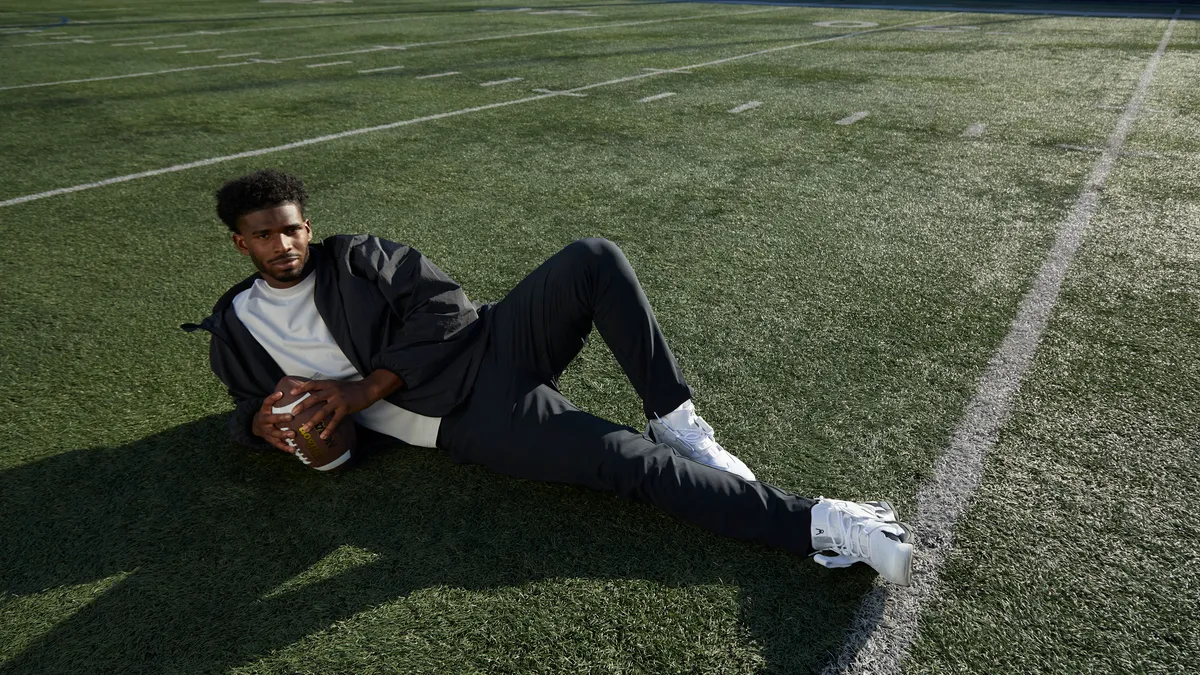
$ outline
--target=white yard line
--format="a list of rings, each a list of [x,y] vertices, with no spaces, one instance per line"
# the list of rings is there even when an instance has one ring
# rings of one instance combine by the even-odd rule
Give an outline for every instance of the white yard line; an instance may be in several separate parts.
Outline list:
[[[309,68],[319,68],[340,65],[349,64],[353,61],[346,61],[340,61],[324,63],[310,64],[305,67]]]
[[[543,94],[379,125],[350,130],[293,142],[287,144],[205,159],[153,170],[109,178],[103,180],[11,198],[0,202],[0,207],[4,207],[105,186],[246,158],[270,154],[359,135],[398,128],[420,123],[532,102],[558,96],[662,75],[656,72],[643,73],[583,86],[552,94]],[[858,31],[837,36],[776,47],[724,58],[683,67],[689,69],[714,66],[747,58],[889,30],[909,25],[943,19],[954,14],[950,14],[928,19],[922,19],[870,30]],[[422,76],[417,79],[458,74],[453,72]]]
[[[962,134],[963,137],[972,138],[976,138],[982,136],[986,130],[986,126],[982,123],[973,123]]]
[[[394,66],[390,66],[367,69],[359,70],[356,72],[361,73],[371,73],[391,71],[402,69],[406,67],[403,65],[396,65]]]
[[[178,45],[173,45],[150,47],[145,47],[144,50],[149,51],[157,50],[174,49],[179,49],[186,48],[187,45],[180,44]]]
[[[118,47],[137,46],[150,45],[154,43],[152,40],[150,41],[137,42],[127,43],[119,43],[113,44],[110,46]]]
[[[471,38],[415,43],[406,46],[429,46],[487,40],[494,40],[578,31],[652,24],[676,21],[683,21],[724,16],[750,14],[782,10],[786,7],[771,7],[771,8],[730,12],[713,13],[693,16],[609,23],[585,26]],[[418,18],[436,18],[434,17],[406,17],[402,18],[333,23],[296,26],[282,26],[219,30],[207,30],[155,35],[118,38],[111,38],[106,40],[159,39],[208,35],[223,35],[236,33],[302,29],[306,28],[331,27],[402,21],[406,21]],[[0,45],[0,47],[29,47],[71,43],[45,41],[13,45]]]
[[[736,114],[762,106],[762,101],[749,101],[749,102],[742,104],[728,110],[728,113]]]
[[[541,88],[537,88],[532,91],[541,93],[561,95],[571,97],[582,98],[587,96],[586,94],[576,93],[565,91],[553,90]]]
[[[427,79],[438,78],[456,75],[460,74],[459,71],[450,71],[446,72],[416,76],[415,79]]]
[[[210,49],[190,50],[186,50],[178,52],[181,54],[210,53],[220,51],[222,50],[219,48],[208,48]]]
[[[512,77],[504,79],[480,83],[480,87],[489,87],[511,83],[521,81],[524,79],[520,77]]]
[[[636,101],[639,103],[646,103],[670,97],[676,95],[674,92],[665,92],[645,97]]]
[[[465,43],[479,41],[498,40],[583,30],[653,24],[676,21],[694,20],[713,17],[750,14],[787,9],[784,7],[772,7],[767,9],[698,15],[690,17],[680,17],[642,21],[617,23],[502,35],[391,46],[376,46],[369,48],[341,52],[301,55],[270,60],[265,58],[263,62],[275,63],[298,60],[359,54],[387,50],[403,50],[414,47]],[[40,83],[15,87],[0,87],[0,90],[36,86],[49,86],[53,84],[67,84],[77,82],[73,80],[48,83]],[[252,52],[219,56],[219,59],[234,58],[257,55],[262,52]],[[111,79],[119,79],[138,75],[126,75],[124,76],[111,76]],[[184,47],[185,44],[160,48],[163,49]]]
[[[838,120],[835,124],[845,126],[853,124],[869,116],[869,111],[859,111]]]
[[[870,673],[874,675],[899,673],[905,654],[918,636],[918,622],[926,608],[939,601],[941,592],[940,573],[952,550],[955,524],[964,513],[981,480],[985,460],[1009,418],[1019,388],[1030,367],[1060,293],[1062,283],[1100,201],[1104,186],[1138,117],[1148,89],[1178,20],[1172,18],[1106,145],[1069,214],[1060,225],[1057,236],[998,351],[993,355],[944,454],[935,463],[933,474],[918,493],[916,518],[911,520],[920,540],[910,587],[888,587],[878,583],[863,600],[838,659],[827,668],[826,673]]]
[[[59,81],[0,87],[0,91],[19,89],[43,87],[64,84],[71,84],[131,78],[171,73],[217,68],[251,65],[251,61],[222,64],[215,64],[144,72],[119,75]]]

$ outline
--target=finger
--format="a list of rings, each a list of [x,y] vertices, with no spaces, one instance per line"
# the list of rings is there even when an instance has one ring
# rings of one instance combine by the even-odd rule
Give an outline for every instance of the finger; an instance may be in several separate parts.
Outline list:
[[[273,404],[283,396],[283,392],[275,392],[265,398],[261,407],[262,413],[269,413]]]
[[[344,408],[338,408],[335,412],[333,418],[326,425],[325,431],[321,434],[321,438],[327,440],[333,435],[334,431],[341,422],[346,416],[346,412]]]
[[[297,386],[293,387],[289,395],[294,395],[308,391],[312,391],[315,389],[319,389],[328,380],[308,380]]]
[[[292,410],[292,415],[297,415],[306,409],[314,406],[324,401],[323,391],[318,389],[309,392],[309,396],[296,404]]]
[[[261,416],[260,419],[264,425],[276,426],[280,424],[285,424],[291,421],[295,418],[292,414],[284,413],[279,414],[266,414]]]
[[[270,436],[265,440],[274,447],[290,454],[295,452],[293,448],[287,444],[286,440],[274,437],[275,436]]]
[[[335,413],[336,409],[336,405],[330,404],[320,410],[301,427],[305,432],[309,432],[325,419]]]

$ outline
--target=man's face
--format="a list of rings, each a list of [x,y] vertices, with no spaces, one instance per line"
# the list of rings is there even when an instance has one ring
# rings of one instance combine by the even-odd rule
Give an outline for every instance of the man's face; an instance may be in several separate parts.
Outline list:
[[[301,280],[309,257],[309,243],[311,239],[311,229],[309,221],[305,220],[299,208],[294,204],[289,203],[283,205],[246,214],[236,221],[238,232],[231,236],[239,251],[250,257],[266,282],[273,287],[284,288],[293,286]]]

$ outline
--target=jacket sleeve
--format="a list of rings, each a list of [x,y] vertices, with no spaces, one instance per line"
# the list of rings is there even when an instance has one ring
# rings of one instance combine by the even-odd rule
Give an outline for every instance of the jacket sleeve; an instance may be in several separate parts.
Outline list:
[[[271,445],[263,439],[253,434],[251,430],[254,416],[263,403],[264,397],[250,391],[237,375],[236,365],[237,360],[223,340],[214,335],[210,339],[210,363],[213,371],[227,387],[235,407],[227,421],[227,427],[232,441],[243,446],[259,449],[274,449]]]
[[[352,272],[374,282],[393,311],[403,323],[397,338],[372,358],[371,369],[383,368],[397,374],[408,388],[415,388],[435,375],[460,351],[452,343],[466,335],[465,329],[478,318],[475,306],[457,283],[414,248],[368,235],[357,235],[347,251],[349,266]]]

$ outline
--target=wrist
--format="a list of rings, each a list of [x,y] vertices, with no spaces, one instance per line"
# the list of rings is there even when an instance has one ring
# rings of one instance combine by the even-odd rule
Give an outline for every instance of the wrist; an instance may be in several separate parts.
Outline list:
[[[377,369],[362,381],[370,398],[373,403],[386,397],[401,387],[404,384],[400,377],[385,369]]]

